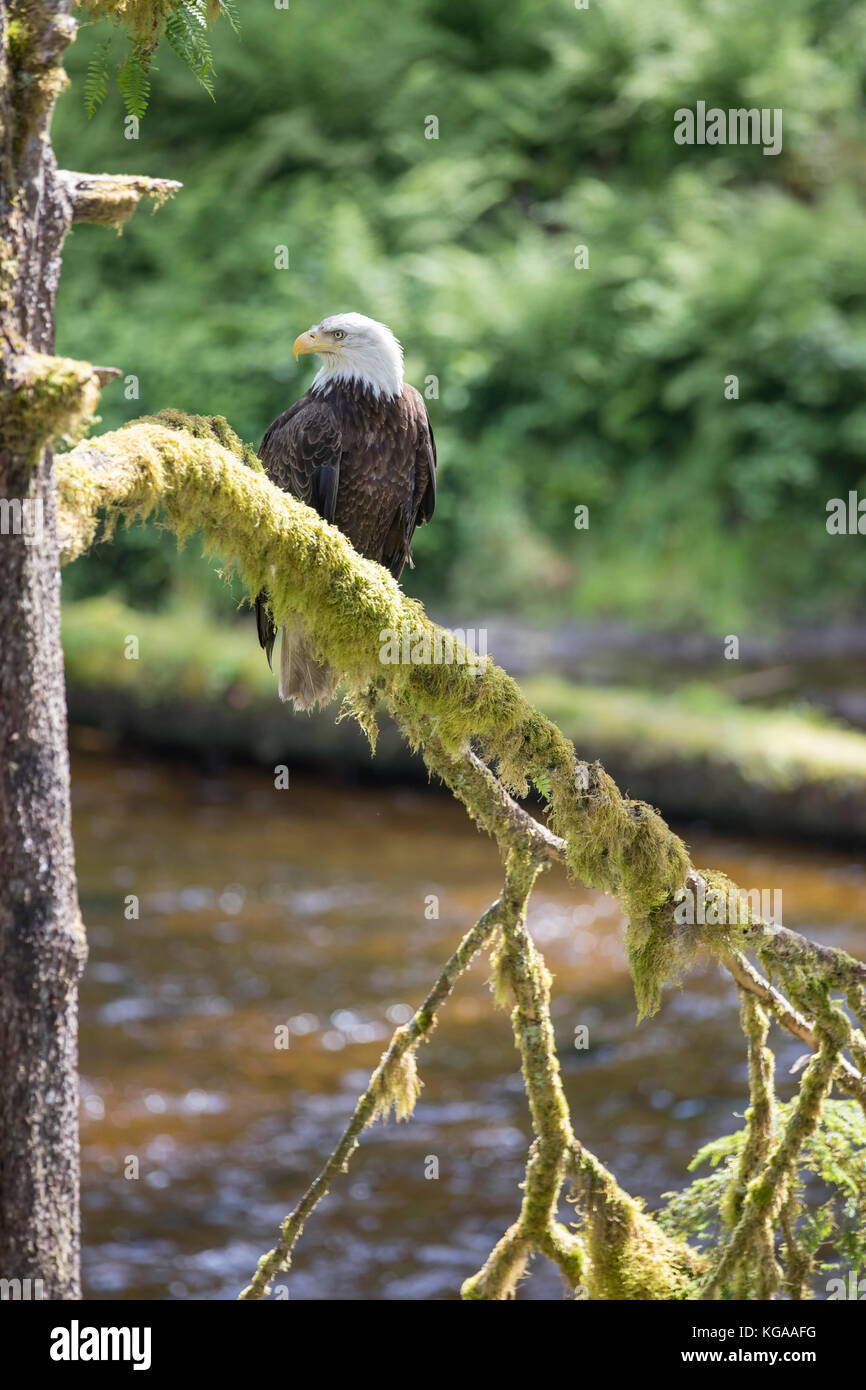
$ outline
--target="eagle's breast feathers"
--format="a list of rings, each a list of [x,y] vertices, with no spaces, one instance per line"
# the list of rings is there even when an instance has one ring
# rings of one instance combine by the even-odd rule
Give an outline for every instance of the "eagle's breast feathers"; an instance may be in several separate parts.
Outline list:
[[[361,384],[336,383],[325,393],[312,389],[269,426],[259,452],[266,473],[274,484],[298,497],[343,531],[361,554],[386,566],[397,579],[408,560],[411,564],[410,545],[416,527],[432,519],[436,495],[435,446],[424,400],[415,388],[405,383],[399,396],[378,399]]]

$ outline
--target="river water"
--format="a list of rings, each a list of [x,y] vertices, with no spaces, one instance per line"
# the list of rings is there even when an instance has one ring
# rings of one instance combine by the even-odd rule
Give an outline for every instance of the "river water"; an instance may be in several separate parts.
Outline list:
[[[498,894],[502,880],[495,848],[438,789],[392,790],[294,777],[279,791],[269,769],[217,770],[100,748],[94,736],[80,736],[73,756],[74,830],[90,957],[82,992],[81,1058],[85,1293],[88,1298],[233,1299],[336,1141],[392,1031],[422,999],[460,936]],[[452,1299],[517,1213],[529,1126],[508,1016],[493,1005],[483,956],[459,983],[419,1061],[424,1088],[413,1120],[368,1129],[347,1173],[309,1221],[278,1294],[291,1299]],[[618,910],[605,896],[575,886],[557,868],[543,876],[533,896],[529,925],[555,977],[553,1004],[559,1055],[576,1133],[614,1172],[624,1187],[655,1204],[662,1192],[685,1185],[685,1165],[701,1143],[742,1124],[747,1073],[734,989],[713,963],[702,961],[654,1018],[637,1027]],[[866,943],[866,871],[847,854],[795,844],[748,841],[681,826],[697,864],[724,870],[744,888],[782,889],[786,925],[859,954]],[[564,1294],[557,1271],[537,1260],[519,1297],[560,1299]],[[782,1097],[804,1045],[774,1030]],[[289,1048],[274,1046],[282,1026],[289,1025]],[[574,1046],[581,1025],[589,1030],[589,1048]]]

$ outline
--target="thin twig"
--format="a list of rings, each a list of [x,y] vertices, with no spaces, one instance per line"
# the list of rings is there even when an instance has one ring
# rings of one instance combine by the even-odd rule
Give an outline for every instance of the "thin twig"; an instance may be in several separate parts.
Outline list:
[[[241,1300],[259,1300],[266,1296],[270,1282],[278,1271],[288,1268],[293,1248],[302,1232],[306,1220],[327,1192],[337,1174],[345,1170],[364,1128],[385,1111],[392,1092],[392,1084],[401,1062],[435,1026],[437,1009],[451,992],[458,978],[469,966],[499,922],[502,910],[502,898],[493,903],[465,936],[446,964],[422,1005],[409,1023],[397,1029],[366,1090],[359,1100],[339,1142],[313,1182],[281,1226],[279,1239],[275,1247],[261,1258],[250,1283],[239,1296]]]

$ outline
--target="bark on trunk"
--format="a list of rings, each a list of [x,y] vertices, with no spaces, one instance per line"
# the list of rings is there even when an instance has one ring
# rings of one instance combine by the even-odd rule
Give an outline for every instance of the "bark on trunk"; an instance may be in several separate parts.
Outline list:
[[[86,951],[78,910],[71,832],[65,695],[60,630],[60,588],[51,449],[46,446],[59,420],[73,416],[87,386],[87,373],[58,369],[53,359],[54,307],[62,243],[72,217],[72,200],[57,175],[48,133],[55,98],[63,82],[61,59],[75,31],[68,0],[0,0],[0,348],[3,352],[0,391],[0,1279],[41,1280],[44,1298],[80,1298],[77,1036],[77,986]]]

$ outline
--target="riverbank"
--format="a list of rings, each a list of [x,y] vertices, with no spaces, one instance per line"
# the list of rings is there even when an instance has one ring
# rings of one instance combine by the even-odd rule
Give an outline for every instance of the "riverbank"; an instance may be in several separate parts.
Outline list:
[[[631,685],[577,684],[558,675],[517,673],[526,695],[573,739],[581,757],[600,760],[625,790],[658,806],[667,818],[695,820],[762,833],[793,834],[848,843],[866,840],[866,735],[811,709],[744,706],[719,683],[692,681],[661,693]],[[104,596],[64,607],[64,632],[70,716],[79,740],[133,744],[218,765],[232,761],[326,770],[348,780],[374,779],[409,782],[426,779],[426,771],[390,723],[384,720],[375,759],[363,735],[351,721],[335,722],[336,708],[313,716],[294,715],[277,701],[275,683],[257,645],[252,625],[220,624],[197,610],[139,614]]]

